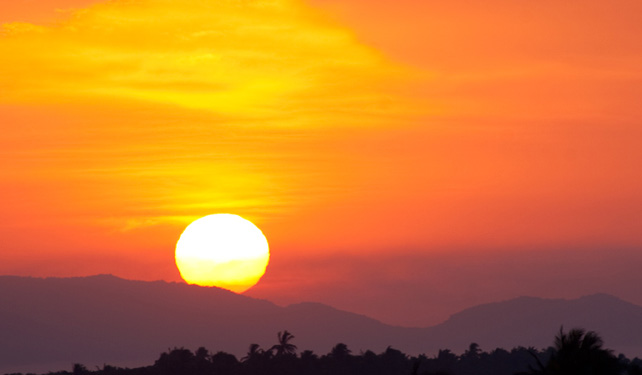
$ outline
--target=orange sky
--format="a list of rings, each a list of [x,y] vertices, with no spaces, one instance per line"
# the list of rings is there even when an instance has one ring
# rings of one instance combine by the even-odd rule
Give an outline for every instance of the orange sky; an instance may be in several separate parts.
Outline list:
[[[199,216],[226,211],[248,217],[264,231],[271,245],[272,261],[262,282],[246,293],[280,303],[319,301],[397,324],[425,325],[439,322],[457,310],[475,304],[527,294],[549,297],[571,297],[594,292],[609,292],[642,305],[642,294],[635,290],[642,278],[633,266],[642,261],[642,178],[638,168],[642,163],[642,83],[641,4],[638,0],[605,2],[437,1],[293,0],[250,1],[214,0],[21,0],[0,3],[0,205],[0,275],[71,276],[110,273],[126,278],[180,280],[173,261],[174,244],[185,225]]]

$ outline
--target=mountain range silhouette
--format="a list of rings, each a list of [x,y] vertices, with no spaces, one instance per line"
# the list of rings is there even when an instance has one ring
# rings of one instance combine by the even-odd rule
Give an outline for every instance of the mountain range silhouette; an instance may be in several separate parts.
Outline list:
[[[473,341],[486,351],[499,347],[509,349],[518,346],[546,348],[562,325],[568,329],[580,327],[599,332],[607,347],[631,357],[642,356],[642,307],[629,303],[610,295],[596,294],[571,300],[524,297],[472,307],[455,314],[441,324],[425,328],[411,328],[391,326],[362,315],[343,311],[318,303],[302,303],[281,307],[268,301],[251,298],[224,290],[163,281],[148,282],[127,280],[109,275],[71,278],[41,278],[0,276],[0,373],[19,372],[43,372],[70,369],[73,363],[82,363],[89,366],[115,365],[125,367],[141,366],[153,363],[160,353],[174,347],[194,349],[203,346],[213,351],[222,351],[242,357],[252,342],[268,348],[274,341],[276,332],[287,330],[295,335],[294,341],[299,349],[325,353],[338,343],[344,343],[355,353],[367,350],[382,352],[389,346],[410,354],[435,355],[439,349],[450,349],[454,352],[463,352]]]

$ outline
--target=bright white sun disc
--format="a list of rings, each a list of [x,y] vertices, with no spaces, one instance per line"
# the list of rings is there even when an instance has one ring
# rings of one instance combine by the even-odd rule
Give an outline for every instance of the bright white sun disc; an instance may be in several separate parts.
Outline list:
[[[267,240],[259,228],[249,221],[237,215],[229,214],[216,214],[203,217],[189,224],[181,235],[177,243],[175,255],[176,263],[182,278],[188,283],[204,286],[215,286],[241,293],[256,284],[263,275],[269,261],[269,249]]]

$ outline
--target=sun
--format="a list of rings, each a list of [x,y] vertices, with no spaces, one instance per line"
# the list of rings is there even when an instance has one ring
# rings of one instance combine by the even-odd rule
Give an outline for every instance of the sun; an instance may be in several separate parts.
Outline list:
[[[182,278],[188,283],[204,286],[214,286],[241,293],[255,285],[264,274],[269,261],[269,249],[267,240],[259,228],[249,221],[237,215],[231,214],[214,214],[200,218],[189,224],[181,235],[176,246],[175,257],[176,263]]]

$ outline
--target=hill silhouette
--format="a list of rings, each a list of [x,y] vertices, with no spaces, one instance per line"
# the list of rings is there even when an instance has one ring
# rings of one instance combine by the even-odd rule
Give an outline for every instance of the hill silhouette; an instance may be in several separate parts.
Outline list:
[[[427,329],[427,336],[439,338],[439,346],[448,347],[455,351],[462,351],[467,347],[466,341],[478,343],[486,348],[496,347],[509,348],[521,345],[526,345],[542,348],[550,344],[550,338],[562,326],[569,328],[576,327],[587,327],[600,333],[609,347],[633,357],[642,355],[642,326],[638,322],[642,321],[642,307],[626,302],[608,294],[595,294],[571,300],[522,297],[506,301],[486,304],[469,308],[451,316],[446,322]],[[435,346],[431,346],[432,351],[439,348]]]
[[[410,354],[426,353],[433,356],[441,347],[462,353],[472,341],[484,348],[527,346],[546,347],[561,325],[566,327],[583,326],[599,332],[609,347],[633,357],[642,353],[642,329],[639,325],[642,308],[607,295],[593,295],[574,300],[551,300],[527,297],[473,307],[456,314],[440,325],[426,328],[406,328],[387,325],[365,316],[342,311],[317,303],[302,303],[282,308],[270,302],[239,295],[217,288],[206,288],[178,283],[132,281],[106,275],[79,278],[39,278],[0,276],[0,373],[15,372],[43,372],[69,368],[72,363],[83,363],[89,366],[108,364],[122,366],[140,366],[149,363],[161,352],[173,347],[197,348],[203,346],[215,351],[223,351],[242,357],[247,351],[248,343],[257,343],[264,347],[274,342],[274,333],[286,329],[296,334],[298,349],[325,353],[338,343],[345,343],[354,352],[369,350],[380,352],[391,346]]]

